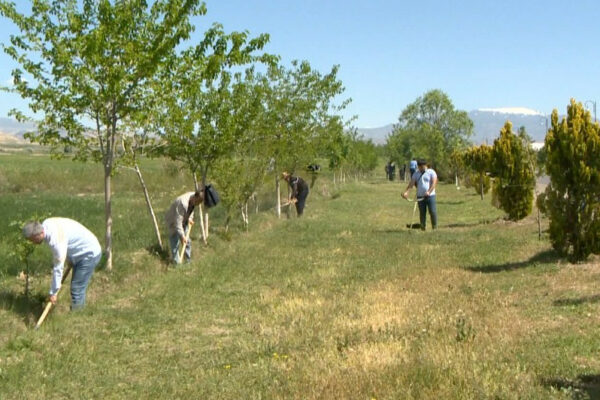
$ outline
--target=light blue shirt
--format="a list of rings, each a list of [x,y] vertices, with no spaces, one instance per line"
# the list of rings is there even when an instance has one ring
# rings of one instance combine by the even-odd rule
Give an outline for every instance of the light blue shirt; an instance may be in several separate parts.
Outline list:
[[[409,169],[413,169],[416,170],[417,168],[417,161],[415,160],[411,160],[409,165]]]
[[[87,256],[98,256],[101,252],[101,247],[95,235],[78,222],[67,218],[50,218],[43,221],[42,225],[44,233],[44,240],[49,246],[53,255],[53,270],[50,295],[55,295],[61,287],[61,283],[65,261],[68,260],[72,265],[76,265],[80,261]]]
[[[417,187],[417,198],[424,197],[426,192],[428,191],[437,175],[433,169],[429,168],[424,171],[425,172],[417,171],[414,173],[412,179],[415,183]],[[430,196],[435,196],[435,188],[430,194]]]

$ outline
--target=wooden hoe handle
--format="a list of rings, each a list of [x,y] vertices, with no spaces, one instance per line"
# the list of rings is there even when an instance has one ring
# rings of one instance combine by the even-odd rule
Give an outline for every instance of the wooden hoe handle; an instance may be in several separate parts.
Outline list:
[[[51,301],[48,301],[46,305],[42,314],[36,324],[34,329],[39,329],[39,328],[44,321],[49,312],[53,305]],[[66,269],[63,275],[61,283],[61,289],[62,287],[62,283],[64,283],[68,275],[71,271],[72,267],[71,268],[71,264],[68,264]],[[56,294],[58,296],[59,291],[60,293],[60,287]]]
[[[178,250],[179,252],[177,256],[178,256],[178,263],[181,263],[183,260],[184,253],[187,246],[187,242],[189,239],[192,226],[191,224],[188,224],[188,226],[185,238],[186,239],[186,243],[185,244],[180,242],[181,247],[182,248]]]

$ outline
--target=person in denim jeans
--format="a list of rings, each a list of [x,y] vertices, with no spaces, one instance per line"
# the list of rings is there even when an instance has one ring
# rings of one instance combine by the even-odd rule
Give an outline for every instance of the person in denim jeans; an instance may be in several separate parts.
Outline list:
[[[35,244],[47,243],[53,253],[53,270],[49,301],[56,305],[58,289],[60,290],[65,260],[72,264],[71,297],[71,311],[83,308],[85,304],[87,288],[92,275],[101,258],[101,248],[96,236],[79,222],[66,218],[48,218],[41,223],[36,221],[29,222],[23,228],[23,234],[27,239]]]
[[[432,226],[432,230],[437,228],[437,220],[436,197],[435,188],[438,181],[437,175],[433,169],[428,168],[426,161],[421,159],[417,161],[418,172],[414,173],[411,180],[402,196],[408,199],[408,192],[412,186],[417,186],[417,199],[419,208],[421,231],[426,229],[426,220],[427,208],[429,212]]]

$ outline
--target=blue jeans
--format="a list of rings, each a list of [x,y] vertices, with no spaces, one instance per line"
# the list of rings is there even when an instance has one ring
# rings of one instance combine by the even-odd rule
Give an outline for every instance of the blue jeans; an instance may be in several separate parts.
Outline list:
[[[430,219],[431,219],[432,229],[437,229],[437,220],[436,199],[435,195],[432,196],[425,197],[420,201],[418,202],[419,208],[421,229],[424,230],[426,229],[426,215],[427,209],[429,209]]]
[[[97,254],[98,255],[89,254],[75,264],[72,269],[71,290],[71,310],[75,310],[83,308],[85,304],[86,292],[90,279],[101,258],[101,253]]]
[[[171,257],[175,264],[179,264],[178,255],[179,248],[180,244],[179,235],[176,233],[169,236],[170,247],[171,251]],[[191,258],[191,239],[189,239],[186,245],[185,254],[184,256],[188,262]]]

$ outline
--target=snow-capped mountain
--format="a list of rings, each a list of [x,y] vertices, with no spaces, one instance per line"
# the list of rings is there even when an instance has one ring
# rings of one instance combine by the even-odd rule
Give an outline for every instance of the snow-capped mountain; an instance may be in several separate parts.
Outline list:
[[[547,124],[549,124],[549,117],[538,111],[522,107],[508,107],[504,108],[483,108],[471,111],[468,114],[469,118],[474,122],[474,134],[471,140],[476,144],[486,143],[493,144],[494,139],[498,137],[500,131],[507,120],[512,122],[514,132],[517,132],[521,126],[525,127],[527,134],[532,138],[534,142],[543,142],[545,137]]]
[[[487,112],[502,114],[508,114],[529,115],[535,115],[544,116],[541,112],[531,109],[523,107],[506,107],[502,108],[481,108],[474,111]]]
[[[534,142],[543,142],[546,134],[546,124],[550,124],[550,116],[529,108],[521,107],[503,107],[501,108],[482,108],[468,112],[468,116],[474,122],[474,133],[470,140],[475,144],[480,144],[484,143],[493,144],[494,139],[498,137],[500,131],[507,120],[511,121],[513,125],[513,131],[517,132],[520,127],[524,126],[528,135],[532,138]],[[358,131],[367,139],[371,139],[374,143],[381,144],[385,143],[387,136],[392,132],[394,124],[389,124],[378,128],[359,128]]]

